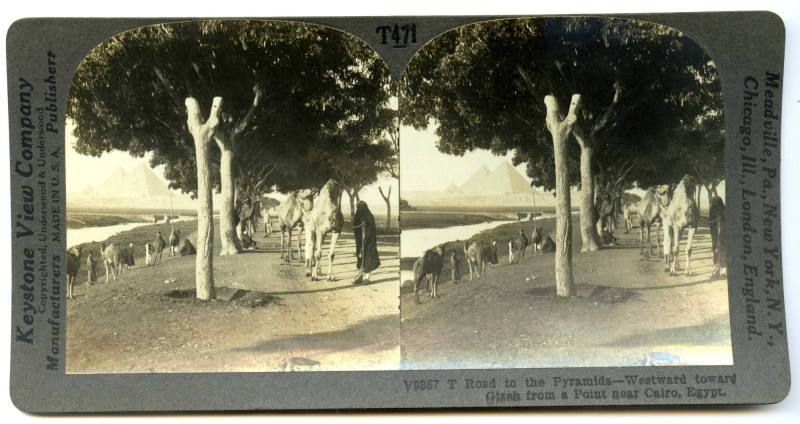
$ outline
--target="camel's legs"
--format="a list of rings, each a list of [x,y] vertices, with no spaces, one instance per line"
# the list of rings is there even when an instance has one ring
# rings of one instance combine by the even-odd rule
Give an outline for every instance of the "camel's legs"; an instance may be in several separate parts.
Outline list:
[[[103,263],[104,261],[105,273],[105,281],[107,285],[109,282],[109,270],[108,263],[104,258]]]
[[[672,231],[669,225],[665,225],[663,228],[664,235],[663,244],[663,255],[664,259],[665,271],[671,271],[672,240]]]
[[[655,255],[660,255],[661,248],[659,245],[660,239],[660,235],[659,237],[660,231],[659,225],[657,222],[655,225],[655,239],[656,237],[655,246],[655,252],[654,254],[652,239],[653,231],[649,224],[647,229],[648,237],[648,257]]]
[[[292,246],[292,236],[293,230],[292,232],[292,227],[288,227],[288,240],[287,244],[288,252],[288,257],[287,262],[291,262],[294,258]]]
[[[300,261],[304,261],[303,255],[303,251],[301,247],[301,243],[300,230],[298,230],[298,254],[300,257]],[[304,227],[306,226],[302,226],[303,235],[309,231]]]
[[[331,239],[329,248],[328,259],[328,278],[327,276],[328,281],[335,281],[332,272],[333,261],[335,256],[335,246],[338,240],[339,234],[338,232],[332,232],[331,235]],[[363,262],[363,257],[362,260]]]
[[[644,222],[640,220],[640,227],[639,225],[640,233],[640,255],[644,257],[645,255],[646,257],[645,240],[645,236],[646,226]]]
[[[286,256],[285,255],[285,234],[286,230],[284,226],[282,224],[281,226],[281,232],[280,253],[280,257],[281,261],[285,261]]]
[[[692,227],[688,227],[688,231],[686,249],[686,270],[685,272],[687,276],[692,275],[690,264],[691,256],[691,252],[693,239],[696,228]]]
[[[314,233],[310,231],[305,231],[305,263],[307,268],[306,275],[308,277],[312,275],[312,271],[315,263],[314,260],[314,254],[315,242]]]
[[[663,232],[664,228],[662,222],[658,221],[656,223],[656,240],[657,252],[660,257],[664,254],[663,250],[663,246],[661,242],[661,233]]]
[[[315,236],[315,246],[313,252],[313,258],[312,275],[311,277],[312,281],[319,281],[319,275],[321,272],[321,266],[320,262],[321,260],[322,248],[326,234],[322,233]]]
[[[473,279],[473,272],[472,267],[473,269],[473,264],[470,258],[468,256],[467,258],[468,265],[470,276],[470,281],[474,280]]]
[[[682,234],[682,228],[678,227],[673,227],[672,230],[671,240],[670,259],[670,275],[677,275],[677,271],[680,239]]]

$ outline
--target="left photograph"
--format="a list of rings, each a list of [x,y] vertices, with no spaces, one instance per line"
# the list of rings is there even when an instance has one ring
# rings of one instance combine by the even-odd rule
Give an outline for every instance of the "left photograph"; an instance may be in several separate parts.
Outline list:
[[[67,286],[67,374],[379,370],[400,369],[399,269],[399,133],[396,88],[385,63],[366,43],[344,32],[318,25],[285,21],[215,20],[140,27],[114,36],[93,49],[78,66],[70,88],[66,124]]]

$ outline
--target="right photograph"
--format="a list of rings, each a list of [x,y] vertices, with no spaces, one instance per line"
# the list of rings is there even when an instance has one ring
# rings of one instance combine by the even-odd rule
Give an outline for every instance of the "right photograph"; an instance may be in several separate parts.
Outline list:
[[[721,78],[712,57],[688,35],[672,28],[643,21],[617,18],[562,17],[502,19],[472,24],[442,34],[417,51],[400,82],[401,369],[453,369],[715,365],[733,365],[729,312],[725,228],[725,136]]]

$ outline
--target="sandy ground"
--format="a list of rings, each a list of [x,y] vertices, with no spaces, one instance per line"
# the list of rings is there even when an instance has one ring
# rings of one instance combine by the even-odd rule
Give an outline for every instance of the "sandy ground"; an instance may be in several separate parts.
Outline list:
[[[470,281],[464,264],[464,282],[458,286],[449,281],[449,271],[443,274],[439,299],[421,298],[421,304],[416,304],[412,292],[404,285],[401,298],[402,332],[402,369],[539,367],[635,366],[644,364],[647,358],[660,358],[663,364],[686,365],[732,364],[727,288],[726,279],[712,278],[710,239],[707,227],[701,226],[696,235],[692,259],[693,276],[670,276],[663,271],[663,258],[640,258],[638,227],[628,234],[618,230],[618,245],[595,252],[574,254],[574,275],[579,295],[564,299],[555,296],[552,252],[533,257],[529,255],[518,265],[508,265],[505,246],[501,243],[501,264],[490,270],[483,278]],[[522,224],[528,233],[531,223],[515,224],[496,228],[489,233],[514,234]],[[573,233],[576,252],[581,248],[577,228]],[[544,220],[539,223],[546,227],[553,222]],[[684,266],[682,252],[680,266]]]
[[[343,234],[337,245],[334,272],[338,281],[310,282],[301,263],[280,264],[278,250],[279,234],[275,233],[267,240],[259,232],[256,236],[259,249],[228,257],[214,257],[215,278],[221,299],[210,302],[202,302],[184,294],[194,287],[194,256],[169,258],[166,253],[162,264],[156,267],[138,266],[126,272],[119,281],[91,286],[82,283],[76,287],[77,299],[68,301],[68,315],[66,367],[68,373],[205,372],[236,371],[355,370],[397,369],[400,351],[398,304],[398,235],[379,236],[379,252],[382,264],[368,285],[351,285],[356,273],[352,234]],[[82,270],[80,282],[86,280]],[[164,295],[172,291],[174,298]]]
[[[480,279],[470,280],[464,264],[464,282],[456,287],[444,272],[438,300],[424,297],[418,306],[408,288],[403,288],[398,311],[399,250],[397,234],[378,236],[382,267],[372,276],[372,285],[352,286],[355,270],[353,235],[344,233],[337,248],[334,271],[337,282],[307,280],[300,262],[282,266],[278,259],[278,234],[266,239],[257,233],[258,249],[234,256],[213,258],[220,300],[204,303],[193,298],[194,257],[166,258],[159,267],[138,266],[126,272],[120,281],[89,286],[83,283],[76,287],[78,298],[68,302],[67,373],[88,373],[355,370],[589,366],[633,366],[655,357],[674,365],[732,364],[726,280],[711,278],[710,236],[703,224],[696,235],[693,262],[694,276],[670,276],[663,272],[662,258],[640,258],[638,247],[638,229],[627,235],[618,230],[618,245],[595,252],[574,254],[574,272],[579,295],[566,299],[555,297],[552,254],[529,255],[518,265],[508,265],[504,242],[522,226],[529,232],[531,223],[513,223],[496,228],[476,238],[499,240],[501,263]],[[154,228],[144,227],[118,237],[126,242],[153,232]],[[538,223],[547,230],[553,220],[542,220]],[[576,252],[581,248],[576,230],[574,235]],[[181,223],[187,235],[190,223]]]

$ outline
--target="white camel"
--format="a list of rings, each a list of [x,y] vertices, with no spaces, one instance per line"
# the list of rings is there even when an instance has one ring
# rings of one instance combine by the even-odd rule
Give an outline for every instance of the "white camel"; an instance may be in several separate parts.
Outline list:
[[[690,264],[693,237],[697,228],[699,212],[696,200],[696,181],[691,175],[685,175],[674,190],[672,198],[669,204],[662,213],[664,230],[665,270],[669,271],[670,275],[677,275],[677,268],[680,239],[684,228],[688,228],[688,232],[685,258],[686,256],[685,275],[692,275]]]
[[[290,191],[286,199],[276,208],[278,215],[279,224],[281,232],[281,253],[280,258],[285,262],[291,262],[294,258],[293,251],[291,245],[293,228],[299,223],[302,224],[303,211],[301,201],[298,197],[297,191]],[[298,235],[298,252],[302,259],[302,250],[300,237]],[[284,254],[285,246],[288,248],[288,255]],[[285,237],[288,232],[288,243],[285,242]]]
[[[637,207],[638,211],[640,235],[640,255],[646,257],[652,256],[653,252],[651,241],[651,225],[655,224],[656,244],[659,256],[663,253],[660,241],[660,234],[663,223],[662,216],[666,203],[665,201],[667,192],[665,185],[657,188],[648,188],[639,202]]]
[[[303,217],[304,229],[306,233],[306,265],[308,269],[306,275],[311,277],[312,281],[318,281],[321,270],[321,264],[322,248],[326,237],[330,232],[331,238],[328,256],[328,268],[327,281],[335,281],[332,272],[332,265],[335,254],[335,247],[343,226],[343,216],[339,206],[342,193],[341,185],[336,181],[331,179],[321,188],[317,196],[312,201],[313,193],[306,191],[297,196],[303,200],[303,207],[304,213]]]
[[[260,209],[260,213],[264,226],[264,231],[265,233],[264,238],[268,238],[272,232],[272,228],[271,207],[263,207]]]

